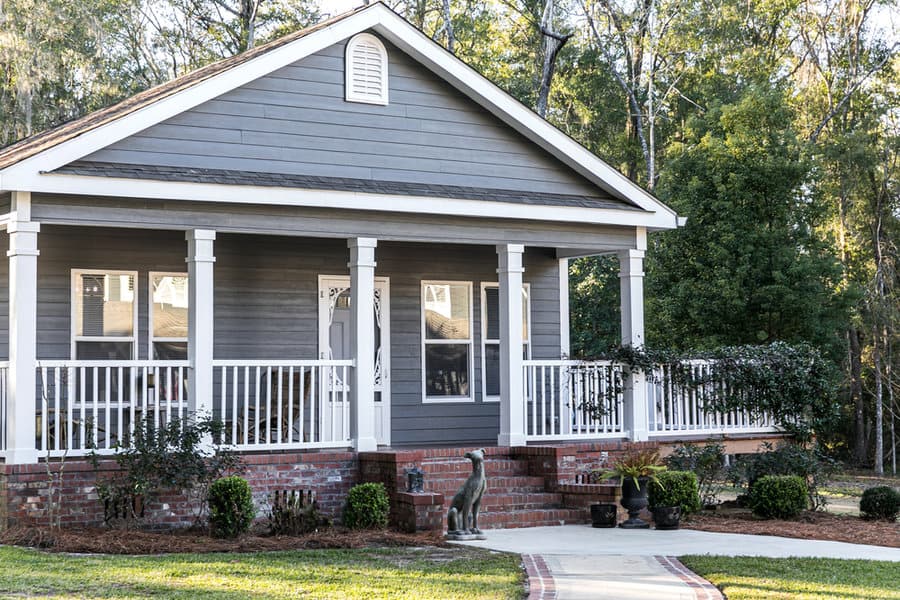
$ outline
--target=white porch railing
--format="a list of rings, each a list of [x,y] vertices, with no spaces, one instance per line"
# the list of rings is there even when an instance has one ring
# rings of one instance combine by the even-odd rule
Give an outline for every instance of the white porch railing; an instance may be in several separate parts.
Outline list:
[[[747,410],[736,410],[725,412],[712,410],[709,405],[714,394],[724,390],[725,382],[714,378],[713,361],[693,360],[674,365],[663,365],[656,367],[653,377],[648,379],[647,392],[650,419],[649,428],[650,436],[691,435],[698,436],[729,433],[760,433],[777,431],[776,424],[769,414],[754,418]],[[678,380],[700,382],[700,385],[678,384]],[[675,368],[680,370],[676,377]]]
[[[624,437],[624,421],[621,368],[606,361],[587,362],[566,360],[525,360],[524,365],[524,387],[527,401],[526,422],[526,439],[530,441],[544,441],[613,438]]]
[[[353,367],[353,360],[214,360],[214,392],[213,407],[214,415],[224,423],[223,442],[240,450],[265,450],[319,448],[347,448],[350,444],[349,369]]]
[[[98,360],[38,360],[37,365],[37,401],[36,444],[41,456],[77,456],[89,453],[92,445],[97,454],[113,453],[117,443],[127,444],[141,420],[152,418],[156,426],[187,414],[187,379],[190,371],[188,361],[158,361],[136,360],[120,361]]]
[[[2,361],[0,364],[0,458],[4,458],[7,446],[6,436],[7,410],[8,403],[7,400],[8,395],[7,388],[8,390],[7,382],[9,367],[8,361]]]

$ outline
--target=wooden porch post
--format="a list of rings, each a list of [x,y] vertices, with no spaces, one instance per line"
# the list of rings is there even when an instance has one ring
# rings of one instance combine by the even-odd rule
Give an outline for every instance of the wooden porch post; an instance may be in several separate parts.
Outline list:
[[[620,265],[621,319],[622,344],[638,348],[644,346],[643,264],[644,249],[630,249],[619,251],[618,256]],[[646,377],[642,372],[625,373],[624,408],[624,427],[632,441],[644,441],[648,440],[649,416],[647,402]]]
[[[39,253],[37,242],[39,223],[31,222],[31,201],[30,192],[13,192],[10,217],[7,227],[9,238],[9,357],[6,434],[7,448],[5,458],[7,464],[37,463],[36,437],[37,391],[36,364],[37,260]]]
[[[500,330],[500,430],[497,444],[502,447],[524,446],[526,442],[525,431],[525,407],[523,361],[523,303],[522,299],[524,246],[516,244],[497,245],[498,263]]]
[[[375,303],[375,249],[378,241],[373,238],[353,238],[348,240],[350,259],[348,266],[350,270],[351,354],[355,362],[350,379],[350,433],[356,451],[370,451],[378,449],[375,433],[375,322],[374,317]]]
[[[214,230],[195,229],[186,232],[188,251],[186,261],[188,268],[189,307],[188,312],[188,356],[192,371],[188,379],[188,411],[200,416],[213,417],[213,370],[214,334],[214,242],[217,234]]]

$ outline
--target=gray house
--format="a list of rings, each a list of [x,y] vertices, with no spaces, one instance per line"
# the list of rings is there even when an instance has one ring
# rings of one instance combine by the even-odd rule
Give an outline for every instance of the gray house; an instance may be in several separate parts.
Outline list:
[[[676,427],[705,437],[711,431],[755,431],[768,425],[701,414],[687,399],[657,399],[639,374],[621,374],[612,364],[569,362],[567,260],[580,255],[617,254],[621,264],[622,339],[637,346],[643,342],[642,263],[649,231],[677,228],[679,216],[379,3],[346,14],[196,71],[0,151],[0,215],[9,239],[9,262],[3,268],[0,352],[8,352],[8,362],[0,364],[0,454],[8,465],[35,463],[44,456],[80,455],[91,438],[105,452],[127,439],[141,418],[164,420],[193,411],[216,415],[225,423],[224,441],[246,451],[393,448],[481,444],[508,447],[577,440],[627,439],[641,441]],[[590,399],[607,403],[606,410],[585,410]]]

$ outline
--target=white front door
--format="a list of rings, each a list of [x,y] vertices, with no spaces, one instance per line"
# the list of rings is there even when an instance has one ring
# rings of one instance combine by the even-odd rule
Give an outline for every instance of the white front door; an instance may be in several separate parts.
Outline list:
[[[351,359],[350,344],[351,329],[350,324],[350,276],[333,276],[319,275],[319,358],[336,360]],[[378,443],[384,445],[390,444],[390,327],[389,278],[375,277],[375,383],[375,432]],[[326,415],[331,411],[323,411]]]

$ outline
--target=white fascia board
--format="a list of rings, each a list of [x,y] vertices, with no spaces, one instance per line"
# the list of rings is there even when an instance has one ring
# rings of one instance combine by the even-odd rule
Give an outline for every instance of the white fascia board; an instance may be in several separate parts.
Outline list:
[[[652,229],[670,229],[675,227],[675,216],[645,211],[523,204],[493,201],[366,193],[362,192],[181,182],[58,174],[42,174],[24,181],[18,189],[41,193],[170,200],[344,209],[493,218],[503,218],[559,222],[569,222],[641,227]]]
[[[22,177],[51,171],[89,155],[129,136],[155,125],[297,61],[377,24],[381,11],[363,10],[358,13],[231,68],[135,111],[59,144],[11,166],[2,171],[2,182],[4,190],[23,189],[21,182]]]

